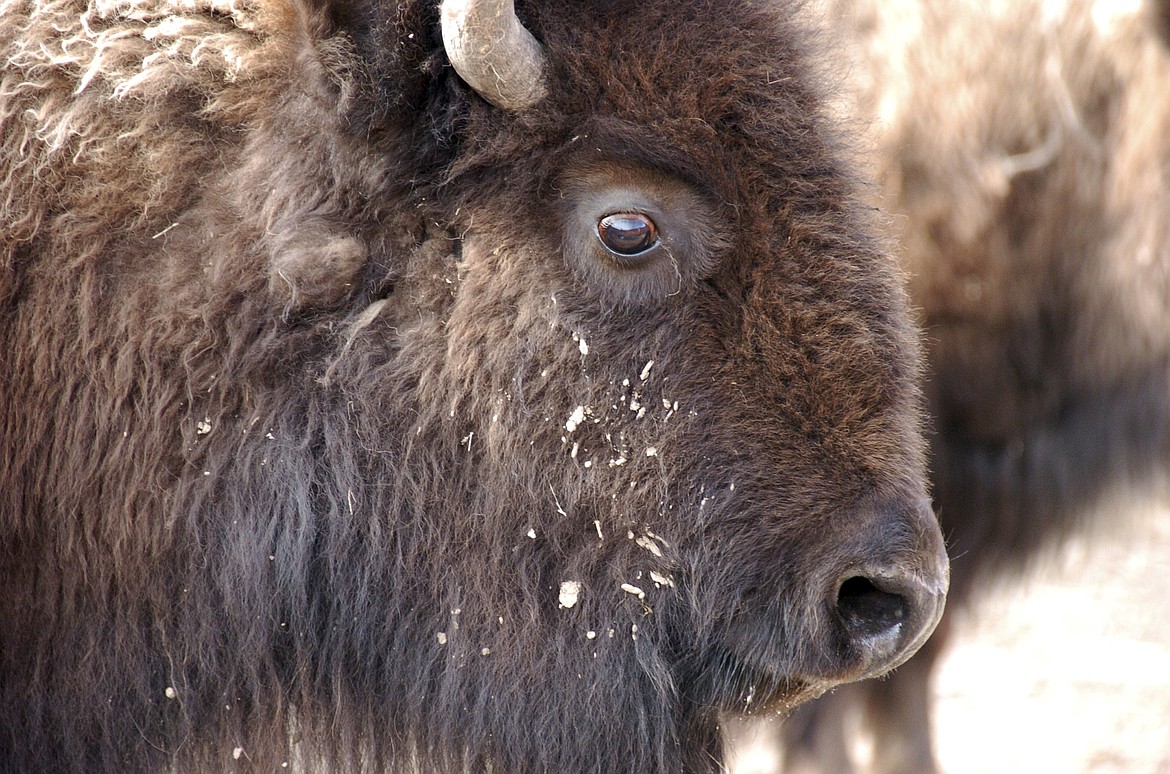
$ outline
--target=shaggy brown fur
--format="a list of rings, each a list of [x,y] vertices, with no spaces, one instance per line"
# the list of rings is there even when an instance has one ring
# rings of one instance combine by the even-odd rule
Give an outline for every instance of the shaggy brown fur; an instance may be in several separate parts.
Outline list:
[[[946,585],[939,533],[925,501],[916,347],[897,270],[875,239],[827,121],[805,47],[810,41],[785,3],[521,3],[520,17],[548,49],[550,96],[533,111],[508,115],[483,102],[446,67],[433,1],[11,0],[0,17],[0,770],[13,771],[275,770],[287,761],[314,771],[707,772],[719,766],[718,711],[790,703],[878,668],[836,614],[837,588],[848,574],[896,572],[938,592]],[[593,202],[632,191],[664,206],[666,255],[645,271],[591,262],[598,243],[575,230]]]
[[[1170,3],[1147,2],[1138,13],[1110,2],[995,3],[911,1],[840,4],[836,13],[857,56],[861,103],[878,124],[876,162],[886,204],[899,213],[914,302],[924,311],[929,353],[928,399],[933,416],[932,461],[936,505],[953,558],[952,610],[971,602],[991,581],[1018,571],[1093,516],[1106,517],[1123,509],[1116,498],[1165,496],[1170,462],[1170,88],[1170,52],[1161,36]],[[929,647],[885,682],[840,691],[823,706],[807,708],[789,727],[791,767],[806,772],[808,748],[820,744],[821,771],[848,772],[841,745],[843,717],[852,705],[870,707],[879,772],[935,771],[930,743],[928,694],[933,661],[946,641],[936,636]],[[819,726],[805,723],[820,712]]]

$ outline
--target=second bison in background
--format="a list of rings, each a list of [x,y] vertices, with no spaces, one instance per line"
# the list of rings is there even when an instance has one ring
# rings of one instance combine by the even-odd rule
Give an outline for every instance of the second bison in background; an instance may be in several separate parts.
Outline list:
[[[847,687],[802,710],[785,725],[786,767],[791,771],[851,771],[844,718],[860,709],[874,734],[875,768],[881,772],[936,772],[930,734],[930,677],[945,640],[946,623],[995,579],[1013,576],[1092,517],[1109,519],[1123,497],[1165,496],[1170,457],[1170,56],[1165,41],[1170,2],[1123,8],[1108,2],[833,2],[828,12],[856,58],[852,84],[861,114],[874,120],[874,161],[885,208],[895,213],[915,303],[923,310],[931,372],[926,388],[933,420],[932,461],[935,502],[953,560],[950,612],[933,641],[888,680]]]

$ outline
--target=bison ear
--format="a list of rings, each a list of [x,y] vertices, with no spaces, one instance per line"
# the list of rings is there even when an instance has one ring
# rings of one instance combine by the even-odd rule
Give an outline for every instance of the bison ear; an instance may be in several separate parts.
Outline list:
[[[270,259],[269,292],[287,310],[322,308],[338,304],[353,291],[358,276],[368,257],[367,245],[357,236],[332,226],[326,219],[310,217],[297,220],[295,227],[278,224],[264,239]]]

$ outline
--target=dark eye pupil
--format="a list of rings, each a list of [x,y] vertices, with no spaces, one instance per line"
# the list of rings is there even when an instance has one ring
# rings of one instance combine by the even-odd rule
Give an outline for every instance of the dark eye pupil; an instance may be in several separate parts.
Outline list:
[[[612,252],[624,256],[633,256],[645,251],[654,246],[658,241],[656,227],[650,219],[642,215],[634,213],[619,213],[603,217],[598,225],[598,235],[603,245]]]

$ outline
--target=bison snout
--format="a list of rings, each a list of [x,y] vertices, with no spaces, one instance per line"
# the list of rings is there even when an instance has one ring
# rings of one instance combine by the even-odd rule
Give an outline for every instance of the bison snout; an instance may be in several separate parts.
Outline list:
[[[917,651],[933,631],[942,614],[946,589],[945,576],[927,579],[892,568],[874,568],[847,574],[837,585],[834,608],[835,617],[858,660],[862,677],[878,676],[901,664]]]
[[[940,620],[949,583],[949,565],[942,536],[929,501],[923,498],[908,502],[888,502],[856,510],[858,530],[843,544],[844,556],[853,556],[822,588],[824,603],[830,608],[831,637],[843,645],[838,652],[846,657],[841,666],[860,678],[883,674],[904,662],[923,645]]]
[[[760,596],[745,596],[712,653],[700,653],[706,672],[694,691],[699,703],[714,702],[730,710],[754,712],[760,707],[793,706],[838,684],[882,675],[908,660],[926,641],[940,620],[949,583],[949,565],[942,536],[928,501],[924,497],[855,505],[839,512],[841,517],[824,539],[822,552],[797,554],[804,564],[792,564],[793,569],[809,571],[803,583],[783,582],[777,587],[760,587]]]

